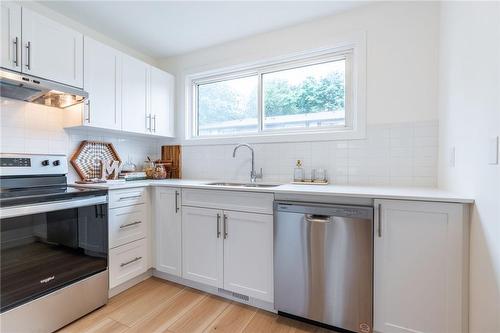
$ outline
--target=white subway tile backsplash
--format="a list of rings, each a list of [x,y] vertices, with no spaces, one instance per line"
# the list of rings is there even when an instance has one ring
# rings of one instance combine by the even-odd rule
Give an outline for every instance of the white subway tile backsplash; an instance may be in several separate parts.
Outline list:
[[[306,142],[302,143],[270,143],[253,145],[256,155],[256,168],[263,168],[265,181],[288,182],[292,180],[296,159],[302,160],[303,167],[310,172],[311,168],[325,168],[330,182],[337,184],[416,186],[436,186],[437,180],[438,122],[432,122],[392,124],[369,126],[367,130],[367,138],[363,140]],[[215,145],[211,146],[187,146],[183,148],[183,175],[187,178],[224,179],[247,180],[250,166],[250,154],[242,151],[238,153],[236,159],[232,158],[233,145]]]
[[[159,159],[161,143],[155,139],[117,134],[117,135],[106,132],[83,129],[64,129],[64,114],[66,110],[55,108],[8,99],[0,98],[0,105],[0,152],[7,153],[66,154],[69,158],[78,147],[81,141],[86,140],[104,141],[113,143],[121,159],[125,161],[129,159],[141,168],[145,158],[148,154],[152,159]],[[73,181],[79,178],[70,166],[69,180]]]

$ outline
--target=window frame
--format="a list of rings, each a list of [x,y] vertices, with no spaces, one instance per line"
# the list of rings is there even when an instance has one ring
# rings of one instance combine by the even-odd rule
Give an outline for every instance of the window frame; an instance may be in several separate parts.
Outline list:
[[[251,143],[309,141],[363,139],[366,133],[365,89],[366,83],[365,73],[366,61],[366,45],[364,32],[343,42],[338,42],[335,47],[317,49],[277,58],[262,62],[192,74],[186,76],[186,110],[185,137],[184,144],[227,144],[245,141]],[[308,128],[263,130],[264,118],[263,78],[265,74],[324,63],[342,59],[346,60],[345,87],[345,125]],[[200,85],[247,77],[256,76],[257,82],[257,105],[258,131],[254,133],[243,133],[239,135],[218,135],[198,136],[198,89]]]

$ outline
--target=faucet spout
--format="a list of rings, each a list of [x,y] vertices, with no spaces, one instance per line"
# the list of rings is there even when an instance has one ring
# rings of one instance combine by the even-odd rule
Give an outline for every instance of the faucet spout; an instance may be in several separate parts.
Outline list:
[[[257,178],[262,178],[262,171],[258,174],[255,170],[255,155],[254,150],[250,145],[246,144],[239,144],[234,148],[233,153],[233,159],[234,157],[235,159],[237,150],[241,147],[245,147],[249,149],[251,152],[251,164],[250,181],[251,183],[255,183]]]

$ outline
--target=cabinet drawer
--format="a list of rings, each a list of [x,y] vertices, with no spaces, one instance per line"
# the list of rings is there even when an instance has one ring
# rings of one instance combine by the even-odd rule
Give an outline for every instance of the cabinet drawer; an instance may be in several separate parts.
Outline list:
[[[109,210],[109,231],[110,249],[146,237],[147,233],[148,220],[148,216],[145,204],[144,204],[116,208]]]
[[[147,239],[142,239],[115,248],[110,250],[109,271],[110,288],[113,288],[147,271],[148,267],[147,248]]]
[[[182,189],[182,205],[185,206],[204,207],[209,208],[230,210],[248,212],[271,214],[273,213],[273,205],[274,195],[270,193],[262,193],[235,191],[215,190]]]
[[[133,205],[144,203],[146,202],[147,188],[142,187],[140,188],[127,189],[119,190],[115,190],[109,191],[109,208],[123,207]]]

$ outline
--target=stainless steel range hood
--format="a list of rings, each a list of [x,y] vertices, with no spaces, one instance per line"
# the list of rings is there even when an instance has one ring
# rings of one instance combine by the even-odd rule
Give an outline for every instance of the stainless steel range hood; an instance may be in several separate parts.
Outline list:
[[[47,80],[3,69],[0,69],[0,96],[5,97],[54,107],[65,108],[82,102],[88,97],[88,93],[81,89]]]

